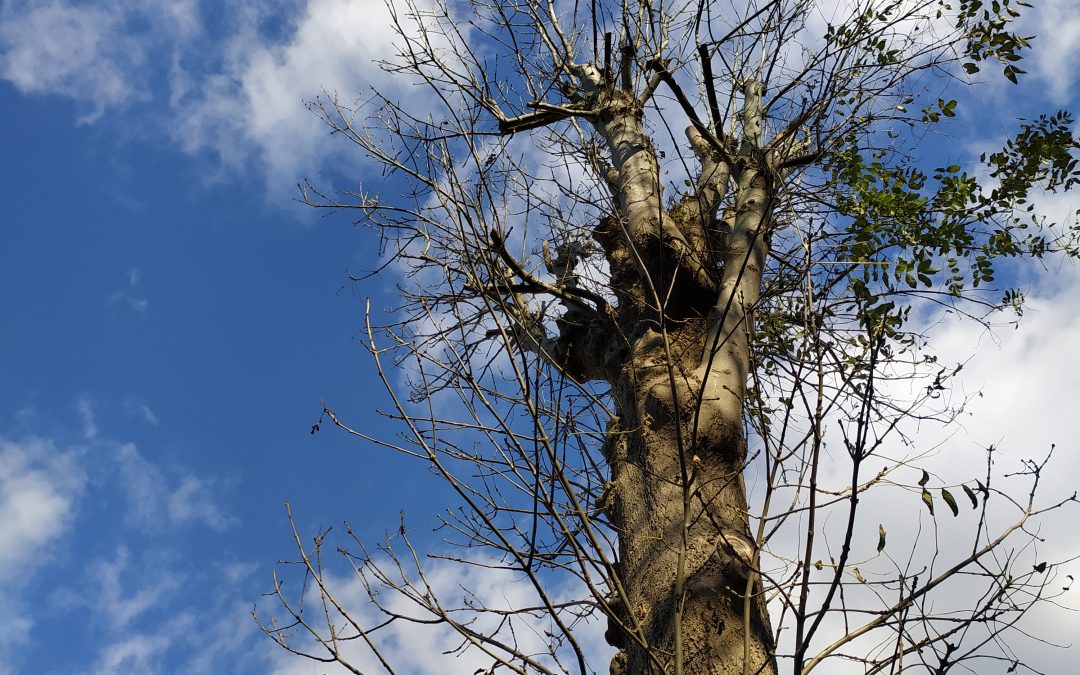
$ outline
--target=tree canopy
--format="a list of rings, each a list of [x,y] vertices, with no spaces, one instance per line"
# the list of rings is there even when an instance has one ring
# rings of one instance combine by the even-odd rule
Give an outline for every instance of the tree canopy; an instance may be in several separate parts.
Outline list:
[[[1038,517],[1075,501],[1074,495],[1044,497],[1036,491],[1048,457],[1037,453],[1021,469],[1026,491],[1001,488],[991,448],[961,481],[946,481],[924,469],[923,429],[954,420],[964,402],[945,395],[959,366],[936,362],[927,321],[945,310],[989,325],[1024,305],[1015,270],[1034,259],[1078,256],[1076,226],[1046,218],[1038,199],[1077,182],[1077,145],[1065,110],[1021,121],[1003,146],[968,161],[943,150],[962,111],[954,92],[988,78],[1016,82],[1032,38],[1014,30],[1025,2],[965,0],[751,0],[733,3],[519,2],[394,3],[399,54],[386,68],[419,85],[417,96],[398,101],[375,94],[352,102],[331,95],[308,104],[329,126],[381,166],[401,194],[341,193],[304,185],[305,200],[319,208],[350,209],[383,239],[385,273],[396,275],[401,302],[384,326],[368,320],[367,339],[403,434],[397,439],[371,438],[326,407],[323,421],[424,462],[459,498],[439,519],[460,564],[509,570],[529,592],[519,604],[492,605],[468,588],[460,604],[434,594],[404,525],[380,552],[345,551],[384,619],[363,625],[336,598],[321,565],[322,535],[311,548],[297,535],[301,574],[318,589],[313,599],[275,590],[290,621],[262,625],[281,645],[316,659],[350,663],[349,645],[362,642],[379,658],[379,631],[400,621],[438,624],[461,635],[460,652],[480,653],[495,671],[653,673],[945,672],[997,659],[1017,667],[1008,642],[1028,608],[1057,596],[1054,562],[1034,557]],[[958,520],[924,530],[865,521],[873,499],[893,500],[906,519]],[[581,637],[585,624],[603,619],[611,651],[599,653]]]

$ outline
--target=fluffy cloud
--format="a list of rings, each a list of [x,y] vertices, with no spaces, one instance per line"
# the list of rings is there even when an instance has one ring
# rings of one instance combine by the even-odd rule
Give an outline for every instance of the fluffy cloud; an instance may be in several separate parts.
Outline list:
[[[947,478],[962,481],[980,472],[957,448],[977,449],[995,446],[997,469],[1004,472],[1018,468],[1023,459],[1041,460],[1055,444],[1058,448],[1041,486],[1044,496],[1073,494],[1074,478],[1080,469],[1071,419],[1065,413],[1075,397],[1074,384],[1080,377],[1080,346],[1075,339],[1080,323],[1074,308],[1080,300],[1080,272],[1074,265],[1058,260],[1054,269],[1022,274],[1012,280],[1028,292],[1022,318],[1005,312],[991,316],[992,328],[947,314],[930,323],[929,341],[941,365],[962,364],[962,369],[950,386],[956,400],[967,399],[963,414],[951,429],[937,430],[931,424],[918,429],[918,441],[929,446],[943,445],[936,461]]]
[[[269,187],[274,190],[291,189],[301,176],[317,174],[329,159],[340,161],[346,148],[330,140],[323,124],[302,104],[319,96],[340,94],[346,102],[375,86],[392,95],[403,85],[394,78],[388,78],[376,62],[394,55],[391,18],[385,6],[342,0],[310,0],[283,43],[271,42],[253,31],[241,29],[227,42],[223,69],[201,78],[177,66],[173,72],[174,137],[187,152],[208,151],[220,157],[224,164],[236,171],[253,163],[265,171]],[[244,25],[258,24],[257,17]]]
[[[75,503],[86,487],[86,475],[79,464],[80,450],[61,451],[52,441],[36,438],[15,442],[0,438],[0,585],[15,588],[27,582],[40,567],[52,561],[54,546],[70,528],[75,514]],[[0,595],[0,661],[10,661],[14,648],[28,639],[35,619],[24,609],[21,594],[10,592]]]
[[[6,2],[0,12],[0,77],[10,82],[23,93],[59,95],[72,99],[81,107],[80,123],[93,123],[108,109],[121,108],[133,102],[149,100],[149,49],[164,44],[176,44],[198,31],[196,0],[139,2],[135,0],[87,5],[61,0]]]
[[[418,95],[407,83],[382,71],[377,62],[394,57],[393,19],[385,5],[347,0],[308,0],[294,16],[294,3],[232,3],[218,17],[226,35],[208,39],[196,0],[178,2],[125,0],[88,6],[68,0],[33,0],[6,4],[0,12],[0,76],[26,95],[57,95],[77,102],[80,123],[94,123],[106,112],[154,99],[153,79],[168,68],[168,103],[157,108],[161,124],[186,153],[207,153],[218,158],[226,175],[258,168],[272,191],[290,191],[301,177],[317,175],[330,162],[339,163],[349,156],[343,144],[331,142],[322,123],[302,103],[322,96],[339,94],[345,102],[376,88],[392,96]],[[140,311],[126,289],[110,297],[110,302],[124,300]]]
[[[929,322],[930,344],[941,366],[964,365],[945,393],[956,403],[967,400],[962,417],[948,426],[913,419],[901,426],[907,438],[903,445],[895,437],[880,450],[902,484],[913,485],[924,468],[930,475],[929,486],[937,506],[935,518],[923,505],[919,490],[883,482],[860,497],[851,561],[870,581],[895,580],[899,571],[919,575],[924,583],[965,557],[1019,519],[1020,511],[1010,499],[1023,504],[1031,487],[1030,476],[1016,475],[1025,460],[1042,461],[1055,443],[1056,451],[1041,476],[1035,507],[1045,507],[1075,494],[1080,467],[1073,420],[1068,413],[1075,399],[1075,384],[1080,378],[1080,321],[1074,309],[1080,301],[1080,273],[1073,267],[1057,269],[1026,279],[1030,293],[1025,314],[1017,327],[1004,314],[991,317],[1001,323],[991,331],[973,320],[938,315]],[[1069,535],[1080,512],[1074,503],[1033,520],[985,561],[989,573],[1008,560],[1016,574],[1027,572],[1038,562],[1065,563],[1047,571],[1051,595],[1067,585],[1066,574],[1080,577],[1080,545]],[[1067,646],[1080,632],[1080,616],[1045,602],[1019,623],[1020,631],[1008,631],[999,641],[1026,663],[1044,672],[1068,672],[1076,657],[1070,650],[1055,650],[1026,635]],[[957,576],[934,592],[931,612],[969,611],[980,601],[988,580],[972,574]],[[986,479],[989,446],[994,446],[992,471],[994,486],[1009,496],[994,495],[987,504],[988,521],[983,524],[958,485]],[[836,557],[843,535],[844,519],[837,513],[821,520],[817,558]],[[836,614],[825,621],[819,640],[824,645],[859,624],[858,616]],[[841,449],[822,468],[834,487],[842,486],[850,465]],[[846,590],[845,606],[878,605],[867,590],[855,585]],[[797,533],[791,531],[775,543],[780,551],[796,556]],[[949,486],[958,502],[959,513],[955,518],[943,502],[938,488]],[[909,396],[931,380],[894,383],[899,397]],[[847,647],[848,654],[873,653],[879,636]],[[862,672],[861,665],[838,662],[829,666],[829,673]],[[889,535],[883,555],[875,553],[879,522]],[[1073,594],[1060,599],[1067,608],[1078,605]],[[820,581],[833,574],[827,566]],[[832,438],[832,447],[842,446],[840,439]],[[899,469],[900,458],[911,458]],[[877,469],[865,470],[867,479]],[[971,639],[982,629],[974,627]]]
[[[1034,49],[1027,62],[1020,65],[1047,85],[1047,94],[1055,104],[1065,104],[1074,96],[1077,73],[1075,65],[1080,55],[1080,6],[1073,0],[1041,0],[1032,8],[1024,10],[1023,34],[1036,36]]]
[[[215,561],[196,569],[175,565],[179,554],[166,534],[183,525],[221,532],[236,523],[213,492],[216,481],[195,475],[182,467],[167,471],[140,453],[133,444],[122,444],[104,437],[95,420],[95,404],[88,395],[76,401],[78,435],[85,444],[67,449],[52,439],[32,437],[15,441],[0,437],[0,584],[11,589],[0,598],[0,662],[21,667],[23,647],[40,637],[35,626],[57,616],[85,609],[94,625],[104,626],[94,672],[156,673],[172,671],[164,665],[169,657],[199,661],[202,645],[188,644],[188,639],[208,642],[196,617],[235,627],[214,640],[214,664],[194,665],[183,672],[220,672],[221,663],[253,648],[254,627],[240,606],[252,569],[250,564]],[[129,527],[121,531],[109,558],[89,558],[90,545],[125,519]],[[181,594],[180,589],[196,584],[205,592]],[[152,546],[137,535],[153,530]],[[49,579],[48,585],[27,584],[36,577]],[[71,552],[81,552],[74,561]]]
[[[494,661],[479,649],[461,650],[463,638],[443,623],[430,621],[431,617],[399,593],[384,588],[378,598],[389,611],[402,617],[417,617],[421,621],[398,620],[384,626],[371,636],[384,658],[396,671],[421,674],[488,672]],[[478,565],[463,565],[447,559],[429,558],[424,561],[425,569],[423,581],[417,581],[420,592],[441,600],[447,606],[462,606],[463,600],[495,611],[537,606],[538,602],[530,582],[519,573],[497,569],[498,560],[477,559]],[[468,622],[469,629],[482,634],[503,636],[506,644],[515,644],[523,653],[546,654],[548,622],[543,616],[527,620],[515,619],[512,630],[504,617],[494,614],[472,618],[471,612],[457,612],[455,619]],[[364,583],[354,574],[339,576],[325,576],[329,590],[359,626],[381,625],[387,618],[372,605]],[[592,672],[605,671],[613,650],[603,639],[606,621],[598,619],[576,622],[574,635],[585,654]],[[359,639],[341,643],[343,657],[351,667],[364,672],[376,672],[384,670],[376,656]],[[302,675],[311,671],[312,662],[279,650],[271,653],[275,666],[269,672],[273,675]],[[553,603],[579,597],[581,588],[563,581],[553,581],[546,590]],[[326,664],[319,671],[332,675],[354,672],[336,664]],[[384,556],[379,562],[392,579],[396,577],[399,568]],[[259,616],[263,619],[273,615],[276,607],[259,605]],[[325,653],[302,640],[303,636],[298,634],[293,646],[307,645],[313,654]],[[309,601],[313,608],[319,602],[318,593],[311,590]],[[320,629],[317,616],[311,614],[312,626]],[[338,562],[327,558],[326,565],[331,568]]]
[[[169,54],[169,93],[165,124],[174,141],[188,153],[208,153],[219,158],[226,173],[245,172],[255,167],[265,175],[270,191],[289,191],[302,176],[317,176],[325,167],[351,161],[346,145],[328,137],[326,128],[301,104],[323,94],[340,95],[346,102],[375,88],[392,97],[417,99],[419,90],[400,76],[386,74],[376,62],[395,57],[394,20],[384,4],[337,0],[307,0],[294,15],[295,3],[231,3],[225,11],[225,40],[207,41],[197,0],[123,0],[90,6],[67,0],[24,0],[5,4],[0,13],[0,76],[26,94],[55,94],[74,100],[81,106],[80,123],[95,122],[105,111],[152,99],[154,54]],[[1072,92],[1076,69],[1070,67],[1080,52],[1080,9],[1070,0],[1046,0],[1024,11],[1020,31],[1038,35],[1038,44],[1023,65],[1047,85],[1045,91],[1056,103],[1066,102]],[[816,30],[836,14],[842,2],[822,2],[809,20]]]
[[[80,450],[61,451],[51,440],[33,438],[16,443],[0,438],[0,581],[6,581],[18,576],[22,577],[50,559],[49,546],[64,534],[71,525],[75,502],[85,487],[86,475],[79,463]]]
[[[131,77],[131,71],[137,69],[142,58],[141,50],[123,49],[123,14],[115,8],[72,6],[57,2],[26,5],[5,11],[0,36],[3,55],[0,61],[0,74],[24,93],[65,95],[82,104],[86,109],[79,122],[93,122],[108,108],[118,106],[145,95]]]

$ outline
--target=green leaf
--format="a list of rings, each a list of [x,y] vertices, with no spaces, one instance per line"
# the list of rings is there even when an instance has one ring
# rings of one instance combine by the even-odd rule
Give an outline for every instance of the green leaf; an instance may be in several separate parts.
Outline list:
[[[963,483],[962,487],[965,493],[971,502],[972,504],[972,508],[974,509],[978,507],[978,500],[973,490]]]
[[[881,552],[884,548],[886,543],[886,531],[883,525],[879,524],[879,537],[877,545],[877,552]]]
[[[976,64],[968,62],[970,63],[964,63],[963,66],[964,70],[970,75],[973,75],[979,72],[979,68]]]
[[[927,489],[923,488],[922,491],[922,500],[927,507],[931,514],[934,515],[933,496]]]
[[[1017,75],[1027,73],[1023,70],[1010,64],[1011,65],[1006,65],[1003,72],[1006,78],[1015,84],[1018,82]]]
[[[918,483],[919,486],[925,486],[930,479],[929,475],[926,470],[922,470],[922,476]]]
[[[951,493],[947,489],[943,488],[941,490],[942,497],[952,512],[954,517],[958,516],[958,507],[955,499]]]

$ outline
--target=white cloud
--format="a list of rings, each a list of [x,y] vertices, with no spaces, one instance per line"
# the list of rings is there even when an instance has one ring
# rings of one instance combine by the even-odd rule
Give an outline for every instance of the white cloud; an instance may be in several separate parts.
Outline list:
[[[131,569],[127,546],[119,546],[113,562],[100,561],[91,566],[90,577],[98,587],[98,596],[91,601],[95,611],[103,615],[113,630],[121,630],[129,626],[132,621],[148,610],[161,606],[165,598],[177,590],[181,585],[182,577],[170,572],[153,574],[137,573]],[[131,584],[137,579],[142,587],[129,593],[124,587]]]
[[[30,581],[37,569],[53,560],[52,548],[68,531],[75,517],[75,503],[85,488],[86,477],[78,463],[79,451],[62,451],[51,441],[33,438],[15,442],[0,438],[0,586],[12,589],[0,595],[0,661],[14,662],[15,647],[27,641],[35,621],[33,615],[26,610],[17,589]]]
[[[961,379],[966,393],[982,393],[969,407],[970,419],[966,432],[973,442],[984,446],[994,444],[1016,457],[1040,457],[1055,442],[1064,449],[1077,446],[1071,420],[1062,410],[1076,400],[1075,383],[1080,380],[1080,345],[1075,338],[1080,332],[1080,318],[1074,310],[1080,300],[1080,274],[1074,265],[1033,275],[1025,285],[1029,290],[1024,315],[1016,328],[1005,324],[990,333],[972,322],[955,321],[938,327],[930,339],[943,358],[956,362],[967,361]],[[1075,450],[1064,450],[1057,458],[1068,476],[1076,476],[1070,469],[1077,466]],[[1058,487],[1066,487],[1069,483],[1059,481]],[[1065,477],[1059,471],[1054,478]]]
[[[130,296],[122,292],[118,292],[109,297],[111,302],[122,302],[135,312],[140,313],[145,313],[148,308],[148,299],[144,298]]]
[[[990,498],[986,530],[979,531],[979,512],[972,509],[959,484],[986,479],[986,447],[994,445],[993,485],[1022,503],[1031,485],[1027,476],[1005,477],[1021,469],[1023,460],[1042,460],[1056,442],[1056,452],[1041,477],[1036,505],[1047,505],[1069,497],[1077,490],[1080,460],[1071,410],[1076,406],[1075,382],[1080,381],[1080,319],[1074,309],[1080,302],[1080,272],[1075,266],[1032,275],[1023,286],[1031,290],[1026,311],[1017,329],[1007,323],[1008,316],[998,315],[1002,325],[990,333],[979,323],[946,315],[930,329],[929,343],[941,366],[965,365],[944,394],[953,396],[953,403],[969,400],[958,423],[943,427],[934,423],[910,421],[903,426],[911,445],[901,445],[895,437],[880,450],[894,469],[899,457],[916,457],[907,467],[898,469],[891,479],[913,486],[923,468],[930,472],[929,487],[937,507],[933,518],[922,502],[919,488],[905,489],[886,481],[861,496],[850,565],[857,565],[869,580],[894,580],[905,564],[908,579],[916,572],[924,582],[970,554],[976,538],[984,543],[1019,518],[1019,511],[1000,496]],[[1080,577],[1080,545],[1070,534],[1080,510],[1073,504],[1030,523],[1024,532],[1017,532],[987,563],[991,570],[1008,556],[1016,574],[1029,573],[1036,562],[1065,562],[1063,567],[1049,570],[1058,577],[1047,589],[1056,593],[1065,583],[1066,573]],[[1068,646],[1080,632],[1080,614],[1044,603],[1018,625],[1030,635]],[[1076,650],[1054,650],[1017,632],[1007,632],[1000,641],[1041,672],[1070,672]],[[970,610],[990,579],[960,575],[937,589],[927,606],[935,613]],[[815,558],[837,557],[845,520],[836,512],[823,518]],[[819,647],[859,625],[857,615],[834,616],[823,624]],[[851,466],[842,450],[828,459],[821,472],[832,488],[841,486]],[[864,587],[847,588],[844,606],[877,605]],[[798,556],[796,533],[790,532],[774,540],[776,554]],[[910,396],[929,381],[891,384],[899,397]],[[955,518],[943,502],[939,488],[949,486],[960,508]],[[860,665],[837,662],[827,667],[830,673],[864,672]],[[879,522],[888,534],[884,557],[875,554]],[[846,647],[848,653],[865,655],[879,637]],[[1073,593],[1061,598],[1066,608],[1080,606]],[[1045,541],[1033,541],[1030,534],[1039,534]],[[873,476],[876,467],[865,470],[865,477]],[[833,574],[827,567],[819,579]]]
[[[22,577],[51,558],[47,547],[68,530],[74,517],[74,503],[85,487],[86,477],[78,462],[78,452],[61,450],[51,441],[33,438],[20,442],[11,442],[0,438],[0,581],[7,581],[17,576]]]
[[[97,666],[93,672],[97,675],[113,675],[117,673],[124,673],[130,675],[148,675],[167,672],[163,669],[162,659],[172,640],[167,634],[136,634],[122,640],[108,645],[103,649]]]
[[[225,565],[222,570],[223,577],[229,584],[236,584],[248,578],[252,575],[259,569],[259,564],[252,562],[232,562]]]
[[[93,122],[108,108],[123,105],[134,99],[146,97],[139,86],[131,80],[130,71],[138,67],[143,57],[142,50],[124,38],[124,13],[115,5],[77,6],[55,1],[5,5],[0,26],[0,75],[26,94],[58,94],[70,97],[88,109],[80,118],[80,123]]]
[[[110,294],[106,301],[108,305],[121,304],[142,315],[148,310],[149,300],[138,289],[141,279],[141,271],[137,268],[129,269],[126,275],[127,281],[126,285]]]
[[[202,523],[220,532],[235,524],[237,519],[223,512],[220,506],[216,504],[211,489],[212,485],[192,475],[187,475],[181,480],[180,484],[168,498],[168,512],[171,521],[179,524]]]
[[[1080,56],[1080,5],[1073,0],[1039,0],[1032,8],[1022,9],[1021,33],[1036,36],[1032,51],[1024,62],[1019,65],[1044,82],[1047,88],[1046,93],[1055,104],[1066,104],[1074,97],[1077,72],[1075,65]]]
[[[76,405],[82,424],[83,434],[86,439],[93,439],[97,434],[98,429],[96,424],[93,406],[93,402],[88,396],[81,396]]]
[[[200,31],[196,0],[127,0],[89,5],[63,0],[18,0],[4,4],[0,12],[0,78],[7,80],[23,93],[57,95],[73,99],[83,111],[78,123],[93,123],[107,111],[152,98],[149,83],[153,50],[175,49]]]
[[[152,426],[156,426],[160,423],[158,417],[145,401],[139,397],[130,397],[124,401],[124,408],[127,413],[141,419]]]
[[[166,489],[164,476],[159,467],[146,460],[132,443],[120,445],[115,451],[121,477],[128,502],[126,520],[130,523],[151,527],[161,519],[162,508],[161,506],[162,494]]]
[[[284,44],[270,42],[247,30],[234,34],[225,50],[224,69],[201,80],[174,63],[172,104],[176,120],[173,130],[176,139],[187,152],[209,151],[219,156],[226,166],[236,171],[254,162],[265,174],[271,191],[291,190],[301,177],[317,174],[328,160],[344,158],[348,148],[328,136],[328,129],[301,103],[328,92],[339,92],[346,101],[375,85],[384,88],[401,86],[378,67],[375,61],[393,56],[391,19],[383,4],[335,0],[310,0]]]
[[[7,660],[14,660],[18,647],[25,644],[29,641],[34,622],[23,603],[16,598],[5,597],[0,599],[0,625],[0,658]],[[0,673],[15,672],[0,670]]]
[[[464,639],[441,623],[420,623],[399,619],[371,636],[385,658],[397,672],[423,674],[487,672],[494,660],[477,649],[459,650]],[[478,559],[478,566],[462,565],[445,559],[427,558],[425,562],[424,582],[418,584],[421,594],[426,590],[449,606],[460,606],[467,597],[477,605],[499,610],[536,606],[538,602],[531,583],[518,572],[494,569],[499,561]],[[473,622],[470,611],[454,613],[455,620],[469,621],[469,629],[485,635],[502,634],[506,644],[515,644],[523,653],[546,654],[550,621],[542,617],[529,619],[515,618],[512,631],[503,617],[495,614],[477,616]],[[336,576],[329,573],[326,577],[328,587],[335,598],[361,627],[379,624],[388,618],[374,607],[361,580],[354,575]],[[607,622],[597,617],[593,620],[576,622],[574,637],[582,647],[592,671],[604,672],[615,649],[607,645],[603,637]],[[380,672],[384,670],[375,656],[358,640],[342,643],[344,658],[352,667],[364,672]],[[279,649],[271,655],[275,666],[268,672],[272,675],[305,675],[311,672],[312,662]],[[383,590],[378,597],[388,610],[404,617],[432,618],[410,601],[394,591]],[[560,577],[547,587],[549,598],[555,603],[578,597],[582,589]],[[318,671],[334,675],[352,672],[337,664],[327,664]],[[277,607],[259,605],[259,616],[264,619],[273,614]],[[382,562],[392,578],[398,573],[394,563],[384,558]],[[311,591],[310,602],[318,603],[317,592]],[[320,648],[311,646],[311,653],[320,655]],[[319,628],[316,617],[312,614],[313,626]],[[305,643],[300,640],[290,643],[297,647]],[[326,560],[329,567],[337,561]]]
[[[127,522],[145,529],[151,529],[166,523],[174,525],[204,525],[216,531],[221,531],[236,524],[236,519],[224,510],[210,490],[214,483],[186,473],[180,477],[179,484],[174,486],[172,481],[160,467],[145,458],[131,442],[115,448],[115,460],[118,465],[128,503]]]
[[[248,652],[254,634],[246,614],[236,609],[253,566],[210,559],[207,567],[177,568],[172,563],[178,555],[167,535],[181,525],[193,525],[220,532],[236,522],[219,504],[214,492],[215,480],[195,476],[182,467],[167,472],[141,454],[133,444],[118,444],[99,435],[94,417],[95,403],[86,395],[75,403],[87,445],[65,450],[52,440],[33,437],[13,442],[0,436],[0,586],[8,590],[0,596],[0,662],[22,668],[26,644],[47,637],[35,630],[43,612],[57,612],[69,617],[74,609],[88,609],[114,641],[103,640],[94,673],[176,672],[165,668],[164,653],[178,643],[189,646],[194,664],[207,640],[202,629],[211,618],[219,628],[230,623],[234,629],[214,641],[213,669],[206,658],[184,672],[221,672],[235,650]],[[128,523],[154,533],[155,547],[147,547],[129,530],[120,531],[111,560],[89,560],[90,550],[72,550],[106,535],[121,518],[114,506],[117,492],[127,498]],[[193,595],[181,592],[195,573],[200,584],[221,590]],[[51,590],[35,586],[33,580],[49,566]],[[190,617],[181,631],[177,616]],[[227,603],[228,620],[218,614]]]
[[[250,614],[251,606],[235,586],[219,585],[214,602],[184,601],[184,594],[177,594],[163,600],[162,607],[167,607],[170,618],[162,620],[135,621],[128,630],[115,631],[113,639],[104,638],[94,661],[92,675],[182,673],[193,675],[215,675],[219,673],[267,673],[267,663],[275,657],[274,646],[258,632]]]
[[[176,552],[130,549],[122,543],[111,560],[97,560],[86,566],[76,589],[54,594],[54,604],[70,616],[75,608],[88,610],[92,624],[104,626],[95,632],[101,637],[91,646],[95,656],[86,655],[82,660],[95,666],[83,672],[102,675],[117,673],[189,673],[196,675],[226,672],[265,673],[265,662],[274,655],[273,648],[259,632],[251,618],[251,583],[241,583],[251,572],[250,566],[239,563],[224,566],[213,561],[191,573],[178,570]]]
[[[221,595],[228,599],[207,616],[205,611],[194,610],[190,612],[192,627],[183,633],[188,637],[188,660],[180,670],[191,675],[216,675],[226,668],[235,672],[266,672],[265,663],[274,647],[257,629],[251,617],[251,603],[246,599],[241,600],[234,587],[224,586]]]
[[[74,620],[88,620],[98,637],[84,654],[71,654],[89,666],[76,672],[97,675],[112,675],[116,673],[188,673],[195,675],[224,673],[267,673],[267,663],[278,657],[277,650],[258,630],[251,617],[252,599],[269,578],[253,582],[249,577],[260,566],[248,563],[220,561],[201,552],[199,564],[191,565],[192,557],[174,550],[138,548],[137,541],[131,538],[119,545],[111,559],[93,561],[83,567],[70,588],[62,588],[54,595],[52,604]],[[85,619],[73,612],[77,609],[88,611]]]

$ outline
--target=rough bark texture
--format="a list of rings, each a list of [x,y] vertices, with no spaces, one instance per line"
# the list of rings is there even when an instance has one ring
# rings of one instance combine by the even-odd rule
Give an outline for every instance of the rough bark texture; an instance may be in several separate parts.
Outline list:
[[[618,210],[597,227],[595,237],[605,251],[617,300],[610,341],[591,344],[592,355],[577,362],[605,363],[604,374],[612,386],[617,416],[611,421],[606,449],[614,500],[610,518],[619,535],[619,581],[629,602],[616,604],[607,638],[621,650],[611,663],[611,673],[775,673],[771,630],[754,570],[755,556],[743,476],[747,456],[742,408],[748,372],[753,307],[758,300],[767,244],[770,180],[759,142],[758,96],[754,86],[747,87],[742,140],[734,156],[720,157],[693,127],[687,133],[703,167],[696,193],[668,211],[664,207],[657,157],[632,98],[615,94],[595,125],[609,148]],[[727,215],[715,213],[727,194],[730,180],[735,191]],[[578,353],[587,343],[577,340]]]
[[[565,373],[578,380],[603,379],[611,385],[616,414],[609,424],[605,453],[611,473],[608,515],[619,536],[619,562],[607,637],[620,651],[611,663],[611,673],[743,674],[776,672],[772,634],[757,574],[757,549],[750,525],[743,473],[747,462],[744,410],[755,309],[759,301],[778,174],[787,154],[762,143],[761,84],[744,82],[737,138],[727,138],[694,118],[686,136],[701,166],[693,191],[676,204],[665,204],[657,152],[645,129],[643,109],[624,81],[621,88],[589,65],[571,67],[581,85],[570,98],[582,109],[592,110],[589,119],[605,145],[611,165],[602,170],[614,194],[615,209],[593,232],[607,259],[615,305],[599,303],[595,314],[568,302],[558,338],[546,349]],[[507,122],[505,131],[533,126],[530,118]],[[660,63],[658,82],[671,80]]]

